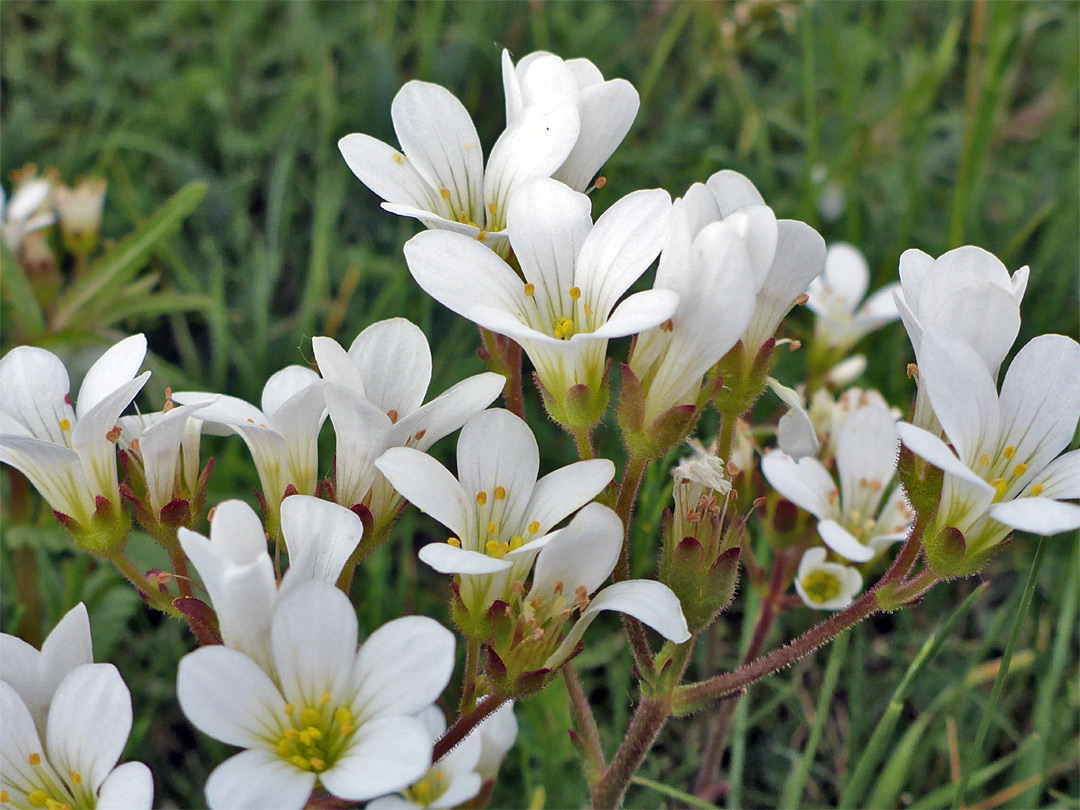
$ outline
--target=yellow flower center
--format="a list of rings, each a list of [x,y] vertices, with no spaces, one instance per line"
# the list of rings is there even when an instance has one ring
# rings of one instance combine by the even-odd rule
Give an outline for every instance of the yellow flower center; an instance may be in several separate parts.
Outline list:
[[[345,706],[330,708],[331,696],[329,692],[324,692],[320,697],[317,705],[304,707],[298,710],[295,704],[289,703],[284,707],[289,723],[283,726],[276,747],[277,755],[302,771],[319,773],[331,767],[356,729],[350,709]]]
[[[449,781],[441,771],[436,769],[428,772],[423,778],[405,790],[405,795],[410,801],[422,807],[427,807],[444,793],[449,786]]]
[[[801,580],[804,591],[813,602],[820,604],[826,603],[839,595],[841,588],[840,578],[830,572],[818,569],[811,572]]]

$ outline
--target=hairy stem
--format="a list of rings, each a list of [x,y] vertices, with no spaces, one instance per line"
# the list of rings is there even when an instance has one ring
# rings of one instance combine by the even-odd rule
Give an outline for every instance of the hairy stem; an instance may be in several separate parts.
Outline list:
[[[508,700],[509,696],[497,694],[489,694],[479,702],[471,714],[460,717],[434,745],[432,760],[435,763],[461,742],[485,720]]]
[[[630,539],[633,511],[644,474],[648,466],[648,461],[631,454],[628,460],[620,486],[615,511],[623,523],[624,531],[624,536],[619,562],[614,573],[614,581],[622,581],[630,578]]]
[[[653,743],[666,723],[670,712],[670,695],[659,697],[645,697],[639,704],[631,721],[627,734],[613,760],[601,779],[592,789],[592,807],[597,808],[616,808],[621,807],[627,789],[633,777],[651,748]]]
[[[504,400],[507,409],[522,419],[526,418],[522,372],[522,348],[518,343],[507,338],[508,343],[504,367],[507,371],[504,392]]]
[[[109,558],[113,564],[128,580],[148,603],[171,616],[187,622],[187,618],[173,605],[171,596],[163,593],[150,583],[121,552]]]
[[[184,553],[178,542],[173,545],[168,547],[168,552],[173,569],[174,577],[177,583],[179,596],[184,597],[190,597],[193,595],[192,590],[190,574],[188,562]]]
[[[572,662],[568,662],[562,669],[563,680],[568,694],[571,713],[575,729],[582,742],[582,751],[587,757],[587,778],[590,782],[604,772],[605,762],[596,721],[584,690]],[[588,773],[590,767],[594,773]]]
[[[472,713],[476,707],[476,689],[478,676],[480,643],[474,639],[468,638],[466,645],[466,654],[464,676],[462,692],[459,708],[459,715],[463,717]]]

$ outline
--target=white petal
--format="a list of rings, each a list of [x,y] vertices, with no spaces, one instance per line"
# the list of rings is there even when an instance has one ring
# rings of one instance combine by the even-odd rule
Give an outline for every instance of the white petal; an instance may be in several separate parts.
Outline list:
[[[443,794],[433,801],[430,807],[440,810],[457,807],[475,797],[480,791],[483,781],[479,774],[472,772],[466,772],[458,775],[447,788]],[[469,742],[468,737],[458,748],[465,747]]]
[[[858,249],[847,243],[834,243],[827,248],[822,276],[831,295],[843,301],[846,305],[845,309],[850,312],[861,302],[866,293],[869,283],[869,269],[865,257]]]
[[[356,613],[347,596],[331,584],[318,580],[307,580],[297,584],[279,598],[273,618],[271,633],[275,670],[283,693],[289,701],[298,705],[317,706],[325,692],[330,692],[332,705],[338,706],[348,701],[352,667],[356,653],[358,629]]]
[[[1040,497],[1024,497],[995,505],[990,511],[990,517],[1013,528],[1039,535],[1050,536],[1066,532],[1074,531],[1080,527],[1080,506]]]
[[[364,134],[354,133],[339,139],[338,147],[350,170],[370,189],[385,201],[403,204],[433,211],[439,210],[438,194],[420,174],[402,153],[383,142]]]
[[[46,440],[8,434],[0,437],[0,461],[14,467],[24,474],[53,509],[82,521],[89,521],[95,509],[94,496],[90,491],[83,472],[82,461],[77,453],[62,446]]]
[[[364,396],[387,414],[393,409],[401,417],[413,413],[422,405],[431,379],[431,354],[426,336],[418,326],[403,318],[393,318],[372,324],[358,335],[349,349],[349,355],[359,370],[364,384]]]
[[[941,470],[989,493],[992,498],[993,488],[966,466],[949,448],[942,440],[930,433],[916,426],[901,422],[896,425],[897,432],[903,444],[915,454]]]
[[[85,605],[80,602],[66,614],[50,633],[42,645],[38,666],[41,680],[38,687],[46,702],[50,700],[65,677],[81,665],[93,663],[92,643],[89,619]],[[0,671],[4,680],[9,680],[6,666],[0,664]]]
[[[336,434],[335,481],[335,498],[341,505],[350,506],[362,502],[370,489],[376,475],[375,460],[389,447],[394,426],[382,410],[350,388],[332,383],[326,386],[324,396]]]
[[[96,792],[117,762],[126,745],[132,722],[132,707],[130,693],[117,669],[112,664],[84,664],[73,671],[61,682],[50,704],[46,740],[50,762],[62,773],[80,772],[90,791]]]
[[[824,563],[827,557],[827,552],[825,548],[819,547],[813,547],[805,551],[801,557],[798,569],[797,579],[803,579],[814,569]]]
[[[490,557],[477,551],[455,547],[447,543],[437,542],[424,545],[418,553],[419,559],[439,572],[446,574],[464,574],[479,575],[495,573],[509,569],[512,565],[509,561]]]
[[[592,228],[590,199],[553,179],[537,177],[520,184],[510,199],[507,228],[512,246],[526,280],[535,286],[534,300],[543,314],[553,320],[565,316],[573,318],[575,305],[568,292],[575,284],[575,264],[583,243]]]
[[[110,773],[102,784],[98,795],[97,810],[150,810],[153,803],[153,779],[150,769],[142,762],[128,762],[117,767]]]
[[[550,602],[560,582],[562,592],[572,595],[582,586],[589,595],[604,582],[614,568],[619,556],[623,537],[622,523],[613,510],[600,504],[590,504],[582,509],[564,530],[544,547],[538,557],[529,598],[537,597]]]
[[[473,222],[480,224],[484,215],[483,178],[483,153],[475,127],[466,109],[450,91],[438,85],[411,80],[403,86],[392,102],[391,113],[396,133],[403,150],[417,170],[442,197],[442,188],[448,192],[452,219],[463,212]]]
[[[638,93],[630,83],[620,78],[582,89],[579,109],[580,115],[580,133],[576,144],[564,163],[553,176],[578,191],[584,191],[594,177],[625,137],[637,114],[640,104]]]
[[[480,734],[482,745],[481,756],[476,769],[485,780],[495,778],[502,760],[513,746],[518,734],[518,723],[513,710],[513,701],[508,701],[489,717],[480,728]]]
[[[925,388],[935,414],[960,458],[971,468],[983,453],[993,453],[996,449],[1001,429],[997,391],[990,373],[972,348],[964,341],[940,330],[932,329],[924,333],[918,356],[920,386]]]
[[[364,723],[354,735],[346,749],[332,767],[319,775],[323,784],[335,796],[353,801],[361,801],[405,788],[424,775],[430,763],[432,742],[422,722],[413,717],[399,715],[382,717]]]
[[[390,448],[375,462],[376,466],[405,498],[446,526],[459,537],[467,537],[469,533],[469,523],[465,509],[466,495],[462,487],[448,470],[425,453],[409,448]]]
[[[998,368],[1014,342],[1020,326],[1019,308],[1009,292],[994,284],[987,282],[960,290],[949,297],[937,310],[934,318],[921,318],[922,330],[934,328],[948,332],[968,342],[981,358],[992,377],[996,377]]]
[[[354,361],[338,342],[328,337],[313,337],[312,342],[312,349],[322,378],[329,383],[340,385],[360,396],[365,394],[364,382]]]
[[[942,254],[926,272],[920,285],[918,313],[924,323],[938,322],[938,310],[955,292],[986,282],[992,283],[1011,293],[1012,285],[1007,269],[997,258],[982,248],[969,245],[960,247]]]
[[[861,521],[876,515],[878,506],[885,493],[885,487],[893,477],[898,451],[898,439],[895,426],[896,421],[885,406],[871,405],[858,409],[847,418],[836,434],[836,462],[841,485],[841,501],[844,515],[849,516],[857,510]]]
[[[818,523],[818,532],[822,539],[828,547],[843,557],[854,562],[867,562],[875,556],[876,550],[861,543],[851,534],[836,522],[832,520],[825,520]]]
[[[285,700],[271,679],[257,663],[239,651],[220,645],[200,648],[184,656],[179,663],[177,674],[177,698],[185,715],[200,731],[217,740],[240,747],[252,747],[275,744],[280,734],[280,727],[285,717]]]
[[[250,403],[235,397],[207,392],[182,391],[173,393],[172,398],[174,402],[184,405],[200,403],[206,403],[207,407],[201,410],[199,418],[204,422],[204,432],[210,435],[229,435],[234,432],[230,427],[238,425],[252,425],[265,427],[268,423],[267,415]],[[216,429],[215,426],[229,426],[222,429]]]
[[[74,410],[68,402],[70,386],[67,370],[56,355],[46,350],[28,346],[19,346],[9,352],[0,362],[0,433],[28,435],[62,445],[66,444],[65,432],[61,429],[61,421],[66,418],[72,426],[75,421]]]
[[[413,714],[434,703],[445,688],[453,672],[455,640],[453,633],[428,617],[409,616],[388,622],[369,636],[356,655],[354,678],[358,688],[353,713],[361,723],[366,723],[376,718],[390,715]]]
[[[310,496],[297,495],[286,499],[281,504],[281,528],[289,556],[289,567],[282,580],[280,592],[283,593],[303,581],[314,579],[335,584],[348,558],[360,543],[363,533],[363,525],[357,514],[342,506]]]
[[[680,296],[669,290],[654,289],[640,292],[629,296],[616,307],[606,322],[593,332],[575,334],[571,340],[607,339],[628,336],[659,325],[673,316],[678,306]]]
[[[143,460],[144,473],[151,507],[156,513],[172,500],[177,474],[181,445],[188,433],[188,422],[192,415],[205,408],[203,403],[177,407],[159,416],[139,439],[139,452]]]
[[[22,699],[6,681],[0,681],[0,759],[0,781],[3,785],[27,794],[38,788],[42,781],[42,774],[48,777],[55,783],[60,783],[60,779],[48,760],[33,719]],[[42,762],[35,768],[29,765],[29,756],[36,753]]]
[[[1080,497],[1080,448],[1064,454],[1053,461],[1029,482],[1021,495],[1029,495],[1033,487],[1037,485],[1043,485],[1040,491],[1041,497],[1062,500],[1076,499]]]
[[[1060,335],[1042,335],[1031,340],[1014,358],[1005,377],[1001,392],[1001,446],[1014,446],[1016,462],[1024,461],[1031,469],[1029,477],[1033,476],[1070,444],[1080,417],[1080,344],[1071,338]]]
[[[899,274],[905,303],[915,312],[920,311],[921,288],[926,275],[934,263],[934,259],[922,250],[912,248],[904,251],[901,255],[899,262]]]
[[[108,349],[91,367],[85,377],[81,386],[76,404],[76,414],[81,419],[85,418],[89,411],[110,394],[133,379],[142,363],[146,353],[147,342],[144,335],[138,334],[124,339]]]
[[[664,243],[671,202],[669,194],[661,188],[635,191],[620,199],[600,217],[587,237],[579,253],[576,278],[584,299],[589,303],[601,319],[608,314],[617,301],[644,272],[657,256]]]
[[[226,760],[212,772],[205,786],[206,799],[211,810],[265,810],[270,807],[279,810],[301,810],[306,806],[316,781],[316,774],[299,769],[284,760],[271,750],[256,748],[238,754]]]
[[[407,444],[424,451],[437,441],[460,427],[470,418],[490,405],[504,389],[505,377],[488,371],[463,380],[394,425],[391,440],[392,445],[403,446]]]
[[[379,797],[368,802],[365,806],[365,810],[408,810],[422,807],[407,800],[400,795],[396,794],[392,794]]]
[[[50,689],[43,683],[39,666],[40,652],[22,639],[8,634],[0,634],[0,678],[14,690],[32,716],[40,732],[44,734],[48,702],[55,690],[55,685]]]
[[[483,525],[497,509],[501,512],[501,525],[517,526],[522,523],[523,515],[536,483],[539,466],[539,452],[536,440],[530,428],[522,419],[504,409],[488,409],[471,418],[462,429],[457,446],[457,469],[466,504],[476,500],[482,491],[487,504],[478,524]],[[493,492],[500,486],[505,490],[505,500],[498,506]]]
[[[820,462],[811,457],[803,458],[797,462],[781,451],[774,450],[765,454],[762,459],[761,468],[763,474],[771,486],[779,492],[782,496],[820,519],[825,519],[838,514],[838,507],[830,501],[830,494],[837,489],[832,477]]]
[[[706,185],[710,191],[714,194],[722,216],[726,217],[740,208],[753,205],[765,205],[764,200],[752,182],[742,174],[729,170],[723,170],[714,174],[707,180]]]
[[[755,291],[762,291],[776,260],[777,250],[781,235],[780,226],[773,211],[768,207],[761,205],[743,207],[727,216],[724,220],[728,227],[734,229],[738,236],[744,243],[750,257]]]
[[[554,471],[538,480],[526,510],[527,520],[539,523],[538,535],[545,534],[565,517],[593,499],[614,479],[615,465],[607,459],[594,459],[574,463]]]
[[[819,448],[819,443],[812,423],[804,405],[802,396],[795,390],[781,384],[776,378],[769,377],[766,381],[769,388],[788,406],[788,410],[780,419],[777,426],[778,445],[782,451],[797,460],[807,456],[815,456]]]
[[[287,455],[287,471],[285,483],[295,485],[301,494],[313,494],[318,476],[318,435],[328,414],[325,404],[325,383],[312,372],[313,382],[285,401],[272,415],[271,427],[284,439]],[[241,427],[245,436],[252,431]]]
[[[102,399],[79,420],[71,434],[71,446],[81,457],[84,475],[93,493],[113,497],[118,485],[116,467],[116,456],[115,445],[105,437],[114,428],[119,417],[146,383],[151,373],[146,372],[138,377],[125,383]]]
[[[318,383],[320,379],[318,374],[308,367],[297,365],[290,365],[279,370],[270,377],[264,386],[261,401],[262,411],[268,416],[272,418],[287,402],[310,386]]]
[[[548,667],[556,666],[575,648],[585,630],[601,610],[613,610],[632,616],[655,630],[665,638],[679,644],[689,640],[690,634],[678,598],[666,585],[652,580],[629,580],[611,585],[596,594],[558,649],[544,664]]]
[[[484,198],[495,210],[487,210],[487,230],[501,230],[506,220],[506,210],[512,193],[519,184],[532,177],[550,176],[566,159],[577,140],[580,126],[578,110],[572,104],[557,105],[544,105],[525,108],[520,116],[508,126],[492,148],[484,180]]]

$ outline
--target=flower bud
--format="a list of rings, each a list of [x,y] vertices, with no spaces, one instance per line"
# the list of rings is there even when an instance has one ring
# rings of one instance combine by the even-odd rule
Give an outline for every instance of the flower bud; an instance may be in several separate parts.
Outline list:
[[[61,185],[55,190],[55,200],[63,242],[66,249],[75,255],[85,256],[94,250],[99,241],[103,206],[106,188],[106,180],[99,178],[88,178],[79,182],[74,189]]]

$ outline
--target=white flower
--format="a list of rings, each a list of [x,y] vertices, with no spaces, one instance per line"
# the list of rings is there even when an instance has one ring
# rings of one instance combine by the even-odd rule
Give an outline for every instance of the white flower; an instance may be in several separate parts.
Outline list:
[[[248,447],[259,475],[263,493],[272,521],[287,488],[291,485],[301,494],[314,494],[318,476],[318,435],[327,415],[324,399],[324,381],[309,368],[292,364],[273,374],[263,388],[260,409],[236,397],[202,392],[175,392],[172,399],[183,405],[206,403],[198,418],[204,422],[204,432],[216,435],[239,434]]]
[[[474,618],[482,616],[496,599],[508,599],[512,582],[524,580],[551,527],[593,499],[614,477],[614,465],[606,458],[576,462],[538,479],[539,449],[529,425],[510,412],[492,408],[473,417],[463,426],[457,445],[457,478],[428,455],[412,448],[391,448],[375,464],[404,497],[455,533],[446,543],[431,543],[419,550],[420,559],[441,573],[460,575],[460,596]]]
[[[862,589],[862,577],[858,570],[853,567],[833,562],[826,562],[827,550],[818,546],[805,551],[801,559],[794,585],[797,592],[808,607],[824,610],[840,610],[850,605],[854,597]]]
[[[454,635],[426,617],[407,617],[384,624],[357,651],[358,625],[353,606],[343,593],[323,581],[304,581],[280,598],[270,618],[270,663],[262,665],[235,648],[217,645],[200,648],[180,660],[176,690],[181,708],[190,721],[206,735],[245,750],[216,767],[205,787],[210,808],[303,808],[318,783],[335,796],[350,801],[365,800],[404,788],[422,775],[430,763],[432,741],[426,728],[414,715],[431,705],[446,686],[454,666]]]
[[[751,181],[741,174],[728,170],[723,170],[711,176],[705,184],[711,195],[697,194],[700,206],[699,221],[704,223],[727,218],[740,211],[739,227],[745,234],[753,261],[757,294],[757,303],[753,317],[742,338],[747,357],[753,357],[765,341],[772,337],[781,321],[794,306],[797,298],[822,270],[826,253],[824,239],[812,228],[797,220],[777,220]]]
[[[55,189],[55,202],[62,236],[65,246],[74,253],[87,254],[97,245],[101,225],[103,205],[106,191],[106,180],[99,178],[88,178],[79,182],[73,190],[62,184]]]
[[[150,507],[155,515],[160,515],[161,509],[178,497],[192,497],[197,493],[200,470],[200,445],[202,422],[194,415],[206,406],[209,402],[171,408],[167,411],[121,417],[118,421],[121,431],[118,443],[122,449],[136,458],[141,465]]]
[[[815,458],[805,457],[797,462],[781,451],[770,452],[762,459],[762,472],[771,485],[783,496],[818,518],[818,534],[831,549],[847,559],[857,562],[868,562],[892,543],[903,539],[913,516],[898,485],[881,506],[888,485],[893,476],[897,453],[897,435],[895,419],[887,410],[876,405],[857,409],[844,423],[836,439],[836,464],[841,484],[837,487],[829,471]]]
[[[632,295],[615,308],[615,304],[655,259],[664,238],[671,198],[661,189],[636,191],[617,202],[592,224],[589,198],[554,180],[536,178],[522,185],[512,200],[507,231],[524,280],[500,258],[459,234],[436,232],[418,234],[404,245],[409,270],[423,289],[450,309],[484,327],[517,340],[530,357],[545,388],[558,399],[573,385],[586,384],[597,390],[604,375],[607,339],[631,335],[664,322],[674,313],[679,297],[669,290],[651,290]]]
[[[1062,335],[1043,335],[1032,340],[1013,358],[998,395],[993,377],[976,350],[953,333],[934,329],[922,334],[920,379],[951,448],[935,435],[913,425],[899,424],[900,439],[915,453],[945,472],[937,525],[957,528],[963,535],[968,553],[978,553],[998,544],[1012,528],[1047,536],[1080,528],[1080,506],[1060,501],[1080,498],[1080,450],[1058,455],[1072,441],[1080,411],[1080,344]]]
[[[483,729],[495,718],[488,718],[478,732],[468,736],[438,761],[431,765],[421,778],[404,789],[400,794],[382,797],[374,800],[367,805],[367,810],[397,810],[401,808],[434,808],[438,810],[448,810],[459,806],[473,799],[480,791],[483,780],[478,770],[483,744],[482,739]],[[442,710],[435,706],[430,706],[418,715],[434,742],[445,733],[447,726]]]
[[[481,753],[476,769],[486,783],[495,779],[503,760],[515,743],[518,733],[518,723],[513,710],[513,701],[508,701],[488,717],[480,727]]]
[[[810,415],[806,409],[802,395],[797,391],[781,384],[775,378],[769,377],[765,382],[789,408],[777,423],[777,438],[780,449],[788,455],[797,460],[807,456],[815,456],[821,447]]]
[[[0,362],[0,460],[24,473],[55,511],[84,525],[89,524],[98,506],[96,499],[104,498],[114,507],[120,506],[115,445],[117,420],[149,378],[149,371],[135,377],[146,353],[146,338],[140,334],[124,339],[107,350],[87,372],[74,407],[71,403],[69,376],[60,358],[47,350],[26,346],[15,347]]]
[[[815,313],[815,340],[827,348],[843,352],[849,349],[867,334],[899,318],[893,293],[901,288],[898,283],[892,283],[880,289],[863,302],[870,280],[869,269],[865,258],[859,250],[847,243],[834,243],[827,248],[823,272],[809,284],[807,307]]]
[[[347,353],[336,341],[326,337],[314,337],[312,345],[323,379],[327,381],[326,400],[337,438],[334,498],[345,507],[364,502],[378,519],[390,516],[400,499],[392,487],[374,466],[374,461],[391,446],[411,447],[424,451],[441,438],[461,427],[467,419],[488,406],[501,392],[505,378],[495,373],[483,373],[462,381],[428,403],[423,403],[431,379],[432,365],[429,345],[422,331],[406,319],[396,318],[375,323],[357,336]]]
[[[608,507],[594,503],[583,508],[564,529],[554,533],[537,556],[532,582],[527,591],[520,587],[516,588],[507,614],[521,626],[509,646],[498,650],[503,663],[510,672],[557,668],[573,653],[586,629],[602,610],[613,610],[632,616],[655,630],[668,640],[680,645],[691,637],[678,598],[665,584],[651,580],[628,580],[612,584],[596,592],[614,569],[622,546],[623,528],[618,516]]]
[[[890,406],[878,390],[849,387],[835,398],[825,389],[819,389],[812,396],[808,413],[817,435],[825,447],[824,457],[836,457],[836,442],[842,426],[850,415],[863,408],[873,406],[888,410],[895,423],[903,414],[898,408]]]
[[[132,724],[132,709],[129,691],[114,665],[93,663],[89,622],[84,604],[80,604],[67,613],[45,640],[40,652],[14,636],[0,633],[0,802],[6,807],[87,808],[151,808],[154,783],[149,769],[142,763],[131,762],[115,767],[126,745]]]
[[[239,500],[224,501],[216,507],[211,521],[209,538],[185,528],[179,528],[178,539],[185,553],[200,574],[218,618],[222,640],[227,645],[247,654],[266,668],[270,666],[270,622],[277,599],[304,581],[317,579],[331,583],[336,582],[347,560],[362,538],[363,526],[358,516],[344,507],[309,496],[293,495],[281,503],[281,529],[290,564],[278,588],[262,523],[250,506]]]
[[[390,111],[402,152],[368,135],[353,133],[339,140],[339,149],[353,173],[384,201],[383,208],[393,213],[418,219],[428,228],[450,230],[485,244],[505,257],[508,247],[505,232],[508,200],[515,187],[530,177],[549,176],[564,163],[577,141],[580,128],[578,110],[573,103],[531,105],[510,122],[493,147],[485,170],[481,144],[469,113],[452,93],[439,85],[410,80],[395,97]]]
[[[0,188],[0,237],[9,250],[17,254],[25,236],[29,233],[47,227],[55,222],[55,216],[49,203],[53,193],[53,183],[45,178],[38,178],[31,175],[19,183],[10,201],[7,201],[2,188]]]
[[[864,372],[867,366],[867,357],[862,354],[854,354],[833,365],[825,374],[825,380],[828,385],[839,388],[850,385]]]
[[[742,215],[702,225],[700,198],[709,194],[703,185],[698,184],[673,204],[666,244],[661,255],[654,288],[670,290],[678,294],[679,304],[672,317],[659,326],[642,332],[635,345],[629,361],[631,369],[642,384],[646,393],[645,425],[650,425],[662,413],[675,405],[696,403],[704,374],[736,344],[746,329],[754,312],[758,287]]]
[[[575,144],[565,161],[551,176],[578,191],[585,191],[593,178],[622,141],[636,117],[640,103],[637,92],[630,83],[622,79],[604,80],[603,75],[591,61],[583,58],[564,60],[553,54],[542,51],[533,52],[520,59],[515,67],[507,50],[502,53],[503,80],[506,103],[506,116],[508,127],[520,119],[530,107],[572,105],[578,110],[580,130]]]

